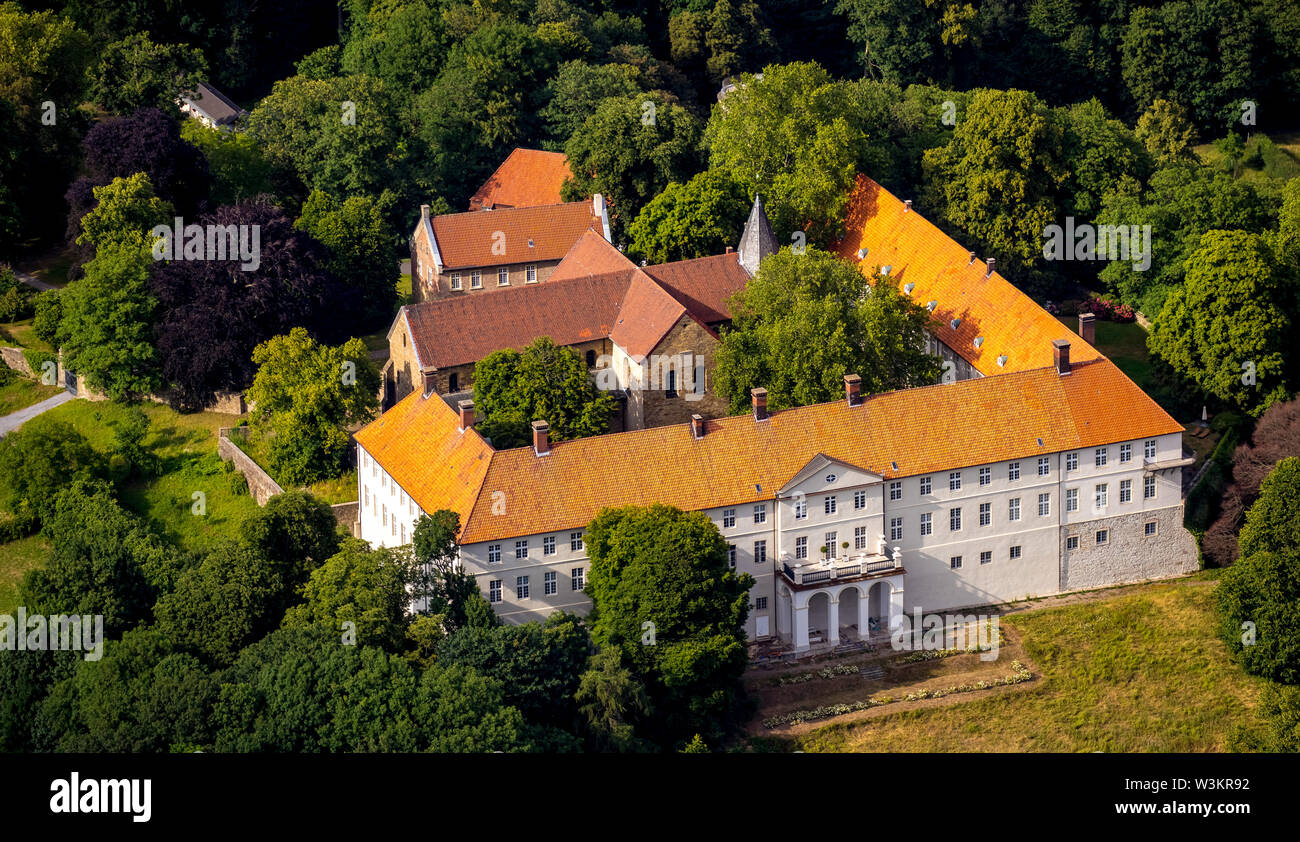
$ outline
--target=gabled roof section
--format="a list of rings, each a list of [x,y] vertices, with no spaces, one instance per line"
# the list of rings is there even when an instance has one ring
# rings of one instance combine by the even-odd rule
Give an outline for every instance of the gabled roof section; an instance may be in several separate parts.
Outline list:
[[[460,513],[462,526],[467,523],[490,463],[493,450],[473,428],[460,432],[458,414],[436,395],[424,399],[418,390],[408,395],[387,412],[355,434],[356,441],[388,471],[402,489],[408,493],[426,513],[446,508]]]
[[[588,229],[603,230],[603,219],[594,213],[593,202],[584,201],[534,207],[460,213],[433,217],[431,224],[445,269],[471,268],[561,260]]]
[[[558,345],[570,345],[608,337],[614,329],[629,283],[629,277],[617,273],[547,282],[477,295],[461,295],[405,306],[404,311],[418,358],[423,365],[444,368],[477,362],[494,351],[506,348],[522,349],[540,336],[550,336]]]
[[[562,153],[522,148],[516,148],[470,199],[469,211],[554,205],[562,203],[561,186],[571,175],[566,156]]]
[[[820,454],[890,479],[1179,432],[1183,429],[1105,358],[1076,366],[1068,377],[1050,367],[870,396],[853,409],[844,401],[778,411],[761,425],[747,415],[705,421],[705,436],[695,440],[687,423],[551,444],[550,455],[538,459],[529,446],[496,452],[483,483],[483,491],[467,521],[461,540],[468,543],[582,527],[603,507],[668,503],[690,511],[769,499]],[[388,468],[405,488],[398,471],[436,472],[442,469],[416,452]],[[491,495],[495,490],[529,505],[509,507],[505,514],[492,514]],[[443,504],[416,498],[426,511]]]
[[[731,314],[728,302],[731,296],[747,284],[750,276],[741,265],[737,252],[644,267],[643,271],[704,323],[714,324],[731,319]]]
[[[841,460],[830,457],[823,453],[818,453],[797,473],[778,490],[779,494],[784,495],[788,494],[789,490],[804,482],[829,467],[836,466],[866,474],[877,480],[881,479],[878,474],[847,463]]]
[[[1040,368],[1052,363],[1051,340],[1062,339],[1071,343],[1071,357],[1076,363],[1103,356],[998,273],[988,273],[985,260],[970,261],[969,251],[871,179],[859,174],[849,205],[845,236],[834,248],[841,258],[858,266],[873,284],[881,280],[872,270],[890,265],[889,278],[921,305],[937,301],[930,327],[931,333],[985,376]],[[997,362],[1005,355],[1004,366]]]
[[[587,230],[576,242],[550,276],[548,283],[578,277],[591,277],[623,273],[626,278],[630,278],[636,267],[626,256],[606,240],[596,230]]]
[[[637,269],[633,275],[623,302],[620,315],[610,336],[611,340],[634,358],[643,358],[649,355],[668,332],[686,312],[686,308],[643,272]]]
[[[215,88],[205,82],[199,82],[196,87],[195,91],[183,94],[181,99],[192,107],[206,116],[215,123],[223,125],[228,125],[245,112],[234,102]]]

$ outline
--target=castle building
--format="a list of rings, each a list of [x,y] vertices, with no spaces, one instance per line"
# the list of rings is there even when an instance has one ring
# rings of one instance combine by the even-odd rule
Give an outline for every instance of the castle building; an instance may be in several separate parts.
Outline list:
[[[461,516],[460,559],[500,615],[509,622],[535,621],[560,608],[581,613],[591,606],[583,591],[589,564],[583,539],[585,526],[603,507],[663,503],[705,513],[725,536],[733,567],[754,576],[747,632],[754,639],[780,638],[798,650],[886,631],[914,610],[941,611],[1184,574],[1199,564],[1194,538],[1182,527],[1183,429],[1108,359],[910,208],[869,179],[860,178],[851,202],[846,236],[837,249],[842,258],[861,266],[868,283],[895,283],[933,313],[927,341],[952,364],[939,385],[862,396],[858,377],[847,376],[842,400],[769,413],[764,389],[754,389],[750,414],[708,420],[697,412],[684,422],[564,442],[551,442],[544,418],[534,422],[531,446],[496,450],[475,431],[472,401],[453,408],[441,398],[416,389],[357,434],[360,535],[377,547],[406,544],[421,513],[450,508]]]

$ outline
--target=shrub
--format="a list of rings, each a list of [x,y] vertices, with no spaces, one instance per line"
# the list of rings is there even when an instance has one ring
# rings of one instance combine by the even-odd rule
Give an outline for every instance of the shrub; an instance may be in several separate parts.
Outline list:
[[[34,377],[40,379],[44,370],[46,362],[53,362],[57,365],[57,356],[49,352],[33,349],[23,349],[23,357],[31,369]]]
[[[249,485],[246,477],[242,472],[234,471],[229,475],[229,486],[231,493],[237,496],[249,493]]]

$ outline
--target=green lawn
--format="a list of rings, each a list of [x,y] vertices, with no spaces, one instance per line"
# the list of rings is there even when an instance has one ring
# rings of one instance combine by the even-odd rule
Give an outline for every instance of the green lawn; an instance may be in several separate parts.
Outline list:
[[[0,324],[0,344],[10,346],[53,352],[52,346],[37,337],[32,326],[32,319],[28,319]]]
[[[37,381],[15,374],[11,382],[0,387],[0,417],[32,405],[55,395],[62,391],[59,387],[43,385]]]
[[[789,746],[806,751],[1013,752],[1191,752],[1224,751],[1234,725],[1257,726],[1256,700],[1264,682],[1247,675],[1229,660],[1225,645],[1213,635],[1213,587],[1200,576],[1079,604],[1012,615],[1001,621],[1020,636],[1040,678],[1028,689],[821,728],[795,738]]]
[[[49,546],[38,536],[33,536],[0,545],[0,615],[7,614],[12,615],[18,604],[18,585],[26,571],[44,564]]]
[[[233,493],[229,474],[217,454],[217,427],[235,425],[240,417],[216,413],[179,414],[165,405],[148,403],[143,406],[153,425],[144,443],[161,459],[162,475],[144,480],[132,480],[121,493],[122,504],[151,521],[156,529],[187,549],[202,551],[221,539],[238,537],[243,519],[258,507],[249,495]],[[112,403],[75,400],[59,406],[28,423],[32,425],[61,421],[71,424],[102,451],[112,446],[113,434],[110,423],[124,411]],[[202,502],[203,514],[195,514],[197,502]]]

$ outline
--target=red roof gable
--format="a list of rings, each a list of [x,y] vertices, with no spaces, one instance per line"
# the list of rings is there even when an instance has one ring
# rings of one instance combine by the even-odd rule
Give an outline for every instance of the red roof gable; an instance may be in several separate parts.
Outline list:
[[[497,208],[514,208],[561,204],[561,186],[571,175],[566,156],[562,153],[520,148],[516,148],[470,199],[469,206],[470,211]]]

